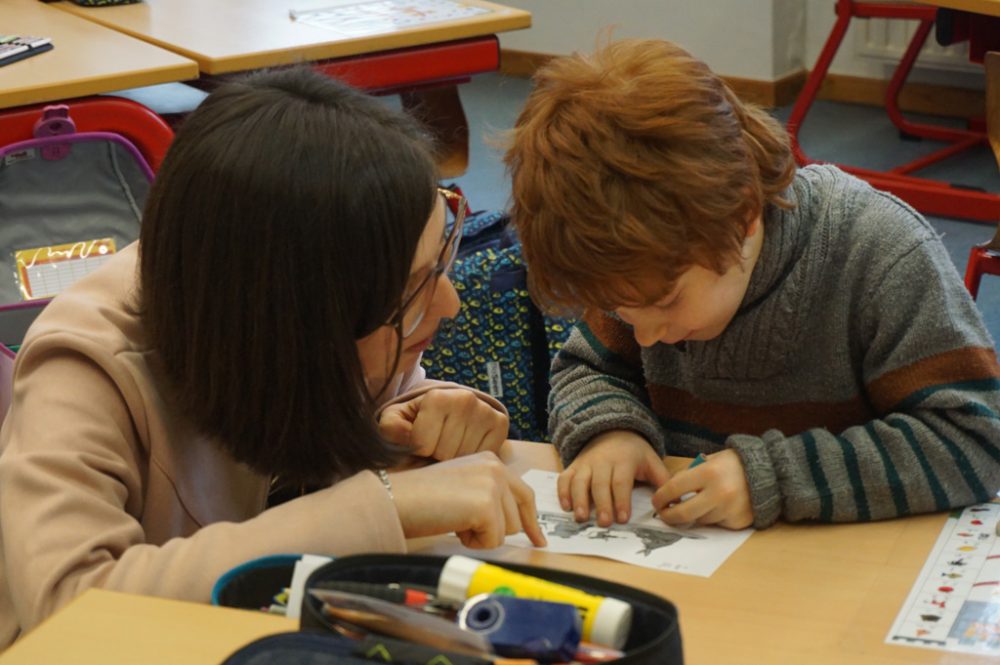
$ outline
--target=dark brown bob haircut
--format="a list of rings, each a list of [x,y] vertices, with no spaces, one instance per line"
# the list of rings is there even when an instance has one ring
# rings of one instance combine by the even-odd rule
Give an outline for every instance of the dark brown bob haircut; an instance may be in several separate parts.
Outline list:
[[[151,350],[158,354],[170,398],[203,434],[213,438],[238,461],[263,474],[280,474],[286,482],[325,484],[340,476],[392,463],[399,451],[379,438],[374,419],[375,405],[358,356],[356,341],[382,326],[399,307],[419,240],[435,204],[436,169],[428,142],[416,122],[365,94],[309,70],[300,68],[259,74],[218,87],[183,123],[162,165],[147,201],[140,239],[141,316]]]
[[[786,131],[764,111],[741,102],[705,64],[668,41],[631,39],[610,43],[591,56],[576,54],[555,59],[535,73],[534,87],[516,123],[504,161],[512,178],[512,214],[523,246],[532,293],[542,304],[556,310],[603,309],[650,304],[670,292],[680,274],[696,264],[723,273],[737,259],[750,225],[767,202],[787,206],[781,196],[793,179],[795,167]]]

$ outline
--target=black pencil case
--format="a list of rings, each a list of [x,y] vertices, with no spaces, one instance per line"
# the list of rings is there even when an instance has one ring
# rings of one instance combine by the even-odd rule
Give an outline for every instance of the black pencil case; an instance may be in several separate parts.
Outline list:
[[[505,562],[489,561],[497,565],[518,572],[579,589],[596,595],[617,598],[632,605],[633,614],[630,632],[624,648],[625,656],[612,662],[622,665],[683,665],[682,643],[677,611],[674,605],[665,599],[628,586],[560,570]],[[438,556],[372,554],[351,556],[339,558],[315,570],[306,582],[306,591],[322,582],[349,581],[383,584],[398,583],[435,587],[447,557]],[[301,609],[300,629],[304,631],[329,631],[329,624],[323,616],[321,603],[306,592]]]

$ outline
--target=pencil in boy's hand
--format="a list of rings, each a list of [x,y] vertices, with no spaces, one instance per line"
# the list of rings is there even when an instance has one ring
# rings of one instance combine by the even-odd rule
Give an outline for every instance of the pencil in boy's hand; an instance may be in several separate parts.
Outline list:
[[[698,453],[697,455],[687,468],[691,469],[707,461],[702,453]],[[684,494],[680,498],[680,502],[686,501],[694,497],[698,493],[693,491]]]
[[[688,466],[687,469],[691,469],[707,461],[707,459],[702,453],[698,453],[697,455]],[[697,492],[692,491],[686,493],[679,498],[679,502],[684,502],[696,496]],[[654,518],[658,516],[658,511],[654,508],[649,517]],[[669,505],[674,505],[676,502]]]

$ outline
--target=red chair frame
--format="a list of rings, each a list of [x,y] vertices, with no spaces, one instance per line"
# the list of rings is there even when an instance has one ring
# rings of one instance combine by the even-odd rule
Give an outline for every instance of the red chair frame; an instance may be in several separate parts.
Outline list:
[[[141,104],[127,99],[112,97],[88,97],[21,107],[0,112],[0,146],[33,138],[34,124],[40,119],[44,107],[56,104],[66,104],[69,108],[70,116],[75,123],[77,131],[101,131],[117,133],[132,142],[139,150],[155,173],[158,169],[174,136],[173,130],[159,115]]]
[[[973,298],[977,299],[981,279],[984,274],[1000,275],[1000,256],[997,252],[982,245],[976,245],[971,248],[964,279],[965,285]]]
[[[141,104],[125,99],[109,97],[88,97],[21,107],[0,112],[0,146],[34,138],[34,127],[46,106],[63,103],[68,106],[77,131],[100,131],[113,132],[128,139],[135,145],[155,173],[158,169],[174,136],[172,129],[155,113]],[[15,353],[0,343],[0,422],[4,420],[12,395],[12,378]],[[20,308],[34,308],[42,306],[38,300],[16,306]]]
[[[925,213],[993,223],[1000,219],[1000,195],[960,187],[947,183],[909,175],[916,171],[987,141],[985,132],[956,129],[908,121],[900,111],[898,100],[900,92],[928,35],[933,28],[937,7],[886,2],[860,2],[853,0],[837,0],[836,9],[837,19],[814,67],[796,101],[787,123],[795,157],[800,166],[816,162],[804,153],[798,140],[798,132],[818,92],[853,18],[889,18],[917,20],[919,25],[887,88],[885,106],[890,119],[902,132],[951,144],[930,154],[886,171],[839,165],[843,169],[866,180],[876,187],[893,193]]]

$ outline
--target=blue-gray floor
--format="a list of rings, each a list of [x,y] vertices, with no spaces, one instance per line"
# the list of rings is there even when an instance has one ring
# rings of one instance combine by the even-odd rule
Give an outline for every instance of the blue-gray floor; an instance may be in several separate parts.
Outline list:
[[[509,186],[501,160],[503,132],[512,127],[530,89],[530,81],[498,75],[481,75],[461,88],[461,95],[470,126],[470,165],[467,173],[456,181],[468,196],[475,209],[499,208],[507,205]],[[901,140],[898,132],[880,108],[818,101],[810,111],[800,134],[800,142],[805,152],[814,159],[880,169],[891,167],[932,151],[941,145],[933,142]],[[949,182],[1000,193],[1000,172],[990,152],[984,147],[936,165],[920,174]],[[989,225],[931,216],[931,221],[940,232],[959,273],[963,274],[971,245],[987,240],[994,231]],[[197,104],[203,93],[176,84],[130,91],[129,96],[161,112],[174,112]],[[1000,339],[1000,277],[986,276],[983,281],[977,302],[994,339]],[[783,120],[789,115],[790,107],[775,110],[775,115]],[[914,118],[920,120],[956,124],[952,121],[934,118]]]

